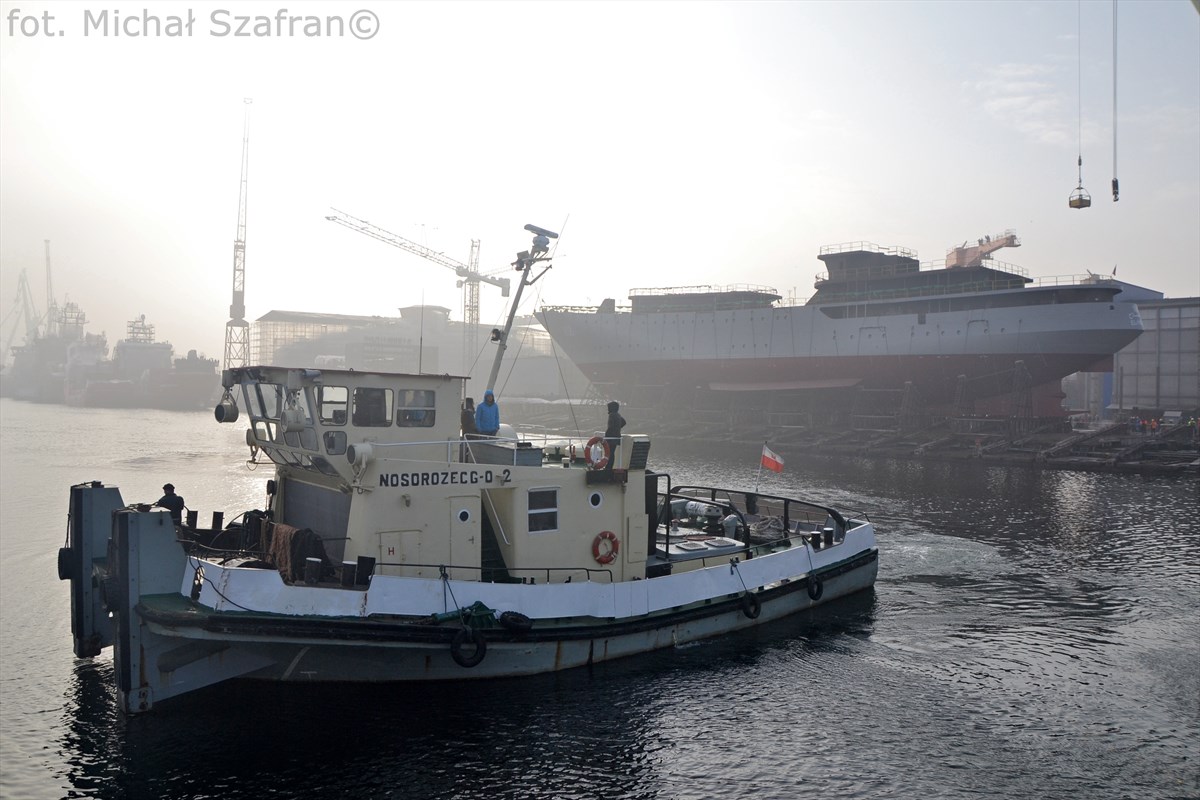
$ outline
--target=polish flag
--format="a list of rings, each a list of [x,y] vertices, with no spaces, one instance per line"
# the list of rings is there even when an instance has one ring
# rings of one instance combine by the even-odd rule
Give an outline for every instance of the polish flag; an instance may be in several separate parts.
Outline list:
[[[761,459],[761,466],[777,473],[782,473],[784,466],[784,462],[782,458],[771,450],[764,444]]]

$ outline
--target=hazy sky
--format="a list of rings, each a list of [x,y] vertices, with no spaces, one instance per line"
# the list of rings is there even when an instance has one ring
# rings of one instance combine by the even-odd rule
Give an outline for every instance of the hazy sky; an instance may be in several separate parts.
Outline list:
[[[481,239],[484,271],[503,268],[529,241],[526,222],[562,231],[555,267],[525,303],[594,304],[637,287],[748,282],[808,297],[823,245],[860,240],[915,249],[923,261],[940,260],[953,245],[1013,227],[1024,246],[996,254],[1040,277],[1118,270],[1119,278],[1176,296],[1200,295],[1200,16],[1192,3],[1121,0],[1118,7],[1117,166],[1122,199],[1113,203],[1113,7],[1111,2],[444,2],[4,2],[0,12],[0,311],[10,311],[20,270],[28,270],[37,305],[45,306],[44,240],[51,240],[55,295],[79,303],[112,343],[123,336],[126,321],[143,313],[178,350],[195,348],[220,358],[229,311],[244,97],[252,97],[245,305],[252,320],[272,309],[387,315],[423,300],[461,312],[461,292],[451,271],[324,220],[332,205],[465,262],[472,238]],[[276,27],[279,13],[341,18],[371,38],[305,36],[305,19]],[[1070,210],[1066,201],[1077,183],[1081,60],[1083,184],[1094,200],[1090,210]],[[482,286],[482,320],[497,322],[505,310],[497,289]],[[167,37],[169,16],[194,16],[190,36]],[[256,17],[260,36],[233,37],[240,17]],[[139,36],[144,14],[160,18],[163,36]]]

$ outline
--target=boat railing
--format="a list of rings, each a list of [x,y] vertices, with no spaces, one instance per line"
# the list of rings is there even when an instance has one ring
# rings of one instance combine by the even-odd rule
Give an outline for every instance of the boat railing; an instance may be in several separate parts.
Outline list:
[[[1030,279],[1019,286],[1006,283],[1002,279],[978,281],[952,286],[931,286],[892,290],[856,291],[835,294],[827,292],[819,297],[819,305],[837,305],[901,299],[937,299],[945,297],[1011,290],[1015,292],[1058,287],[1075,287],[1101,284],[1107,281],[1097,281],[1094,276],[1064,275]]]
[[[959,268],[948,268],[945,259],[919,263],[917,272],[899,272],[895,264],[882,264],[857,268],[853,270],[853,275],[857,280],[893,277],[899,274],[910,275],[919,274],[923,272],[936,272]],[[988,269],[1028,279],[1028,269],[1015,264],[989,259],[985,265]],[[818,285],[826,283],[830,280],[828,271],[823,271],[815,274],[815,283]],[[901,289],[896,291],[909,291]]]
[[[533,584],[537,582],[536,578],[544,576],[544,583],[550,583],[552,575],[567,573],[567,583],[574,574],[584,573],[590,582],[593,575],[606,575],[610,584],[615,578],[611,569],[574,566],[568,567],[501,567],[485,565],[467,565],[402,562],[376,562],[375,566],[377,571],[382,567],[402,569],[435,569],[446,575],[455,570],[480,573],[481,583],[485,573],[505,573],[514,578],[511,582]],[[523,578],[515,573],[528,573]]]
[[[681,541],[694,534],[698,527],[714,534],[724,534],[726,520],[733,516],[732,533],[749,548],[755,546],[770,546],[795,539],[810,541],[813,535],[822,534],[826,546],[842,541],[850,526],[846,516],[834,509],[807,501],[750,491],[738,491],[714,487],[690,486],[668,487],[666,492],[659,491],[658,525],[666,532],[666,545],[669,550],[673,539]],[[858,518],[862,512],[853,512]]]
[[[556,313],[581,313],[592,314],[597,313],[602,306],[553,305],[541,306],[540,311]],[[628,313],[632,310],[632,306],[627,304],[611,307],[612,312]]]
[[[531,458],[525,452],[540,452],[534,443],[527,439],[477,435],[468,437],[439,440],[391,442],[371,441],[367,443],[381,455],[387,451],[387,457],[403,459],[409,456],[405,449],[413,453],[412,460],[430,460],[433,447],[443,452],[446,463],[467,463],[523,465]],[[414,449],[425,448],[418,456]]]
[[[573,452],[576,459],[583,459],[584,447],[591,435],[576,436],[559,434],[544,430],[533,432],[523,430],[515,437],[474,435],[464,438],[422,441],[385,442],[373,441],[366,442],[376,453],[376,457],[382,456],[391,459],[406,459],[410,452],[412,460],[432,460],[434,448],[443,453],[446,463],[472,463],[498,465],[525,466],[539,465],[548,453],[557,458]]]
[[[779,294],[775,288],[763,285],[745,284],[713,285],[712,284],[669,287],[642,287],[629,290],[629,297],[640,296],[661,296],[681,294],[711,294],[741,292],[748,292],[775,295]]]
[[[1091,285],[1116,284],[1115,278],[1100,276],[1089,273],[1082,275],[1078,274],[1042,277],[1034,279],[1031,285],[1035,287]]]
[[[869,252],[886,255],[898,256],[908,258],[916,258],[916,251],[901,247],[884,247],[874,243],[860,240],[859,241],[834,244],[821,247],[818,255],[829,255],[850,252]]]

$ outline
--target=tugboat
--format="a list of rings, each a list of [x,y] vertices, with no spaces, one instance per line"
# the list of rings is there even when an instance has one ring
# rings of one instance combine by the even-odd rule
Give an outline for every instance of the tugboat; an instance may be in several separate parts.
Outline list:
[[[465,377],[257,366],[225,370],[216,421],[229,423],[246,414],[251,461],[268,458],[276,469],[266,485],[267,508],[240,512],[227,526],[220,511],[206,529],[191,510],[176,523],[167,509],[125,504],[118,488],[94,482],[71,487],[68,544],[59,551],[59,575],[69,582],[75,655],[89,658],[112,646],[119,706],[130,715],[147,711],[165,700],[237,677],[284,681],[416,681],[481,679],[551,672],[633,655],[739,630],[814,608],[873,586],[879,563],[874,528],[865,514],[752,490],[678,484],[649,466],[650,438],[639,433],[582,441],[530,441],[504,425],[495,437],[463,438],[458,429]],[[522,277],[515,299],[549,269],[549,231],[528,225],[535,242],[513,262]],[[491,374],[496,375],[513,318],[510,311]]]

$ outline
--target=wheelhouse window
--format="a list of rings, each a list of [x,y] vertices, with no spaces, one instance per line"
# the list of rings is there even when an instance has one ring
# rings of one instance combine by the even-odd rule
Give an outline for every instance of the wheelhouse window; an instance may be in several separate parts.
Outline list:
[[[400,427],[432,427],[435,423],[435,392],[431,390],[400,390],[398,400],[397,423]]]
[[[327,425],[345,425],[347,421],[348,392],[345,386],[328,386],[322,385],[316,387],[316,400],[320,421]]]
[[[277,384],[263,383],[253,383],[245,386],[245,396],[247,408],[252,417],[273,419],[278,421],[283,404],[283,387]]]
[[[529,491],[528,500],[528,529],[531,533],[538,532],[549,532],[558,530],[557,517],[557,489],[535,489]]]
[[[392,418],[393,394],[391,389],[359,387],[354,389],[353,398],[352,421],[355,426],[364,427],[390,427]]]

